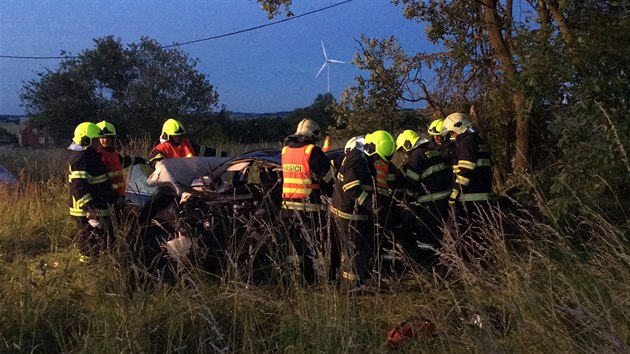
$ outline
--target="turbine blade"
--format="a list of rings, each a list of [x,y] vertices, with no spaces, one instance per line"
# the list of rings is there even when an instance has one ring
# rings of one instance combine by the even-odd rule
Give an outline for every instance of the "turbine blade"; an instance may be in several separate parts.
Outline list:
[[[327,62],[332,63],[338,63],[343,64],[346,62],[337,60],[329,59],[328,58]]]
[[[326,51],[324,45],[323,41],[321,41],[323,52],[325,60],[328,60]]]
[[[324,63],[317,73],[315,77],[316,79],[319,75],[327,65],[329,63],[325,62]]]

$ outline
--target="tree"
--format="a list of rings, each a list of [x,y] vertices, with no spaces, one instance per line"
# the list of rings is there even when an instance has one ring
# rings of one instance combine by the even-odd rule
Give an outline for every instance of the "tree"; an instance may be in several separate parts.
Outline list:
[[[525,63],[523,70],[528,77],[535,78],[531,85],[541,100],[536,113],[547,117],[548,129],[555,140],[550,145],[555,156],[539,174],[543,180],[548,181],[545,186],[553,197],[554,207],[565,211],[573,198],[578,195],[583,201],[598,203],[598,207],[606,208],[617,213],[629,204],[628,198],[617,198],[630,192],[630,166],[627,153],[630,142],[630,106],[630,70],[630,13],[630,1],[592,1],[570,2],[547,0],[539,2],[537,8],[542,28],[547,28],[537,47],[532,49],[537,55]]]
[[[281,14],[284,8],[287,17],[294,15],[290,10],[290,5],[292,4],[292,0],[257,0],[257,2],[261,4],[261,8],[268,14],[269,20]]]
[[[287,115],[266,116],[249,119],[229,119],[229,112],[222,111],[210,121],[201,117],[197,120],[194,116],[186,122],[186,126],[192,126],[189,130],[199,137],[196,141],[203,141],[210,136],[212,142],[223,139],[230,142],[239,143],[281,142],[289,135],[294,133],[299,122],[305,118],[311,118],[318,122],[323,130],[327,131],[330,126],[334,125],[335,121],[332,116],[331,107],[335,104],[335,100],[331,93],[318,94],[310,106],[295,109]],[[220,132],[222,136],[217,136]]]
[[[349,88],[344,92],[340,103],[334,106],[334,110],[338,128],[345,130],[349,135],[363,134],[376,128],[396,131],[407,125],[407,112],[401,112],[401,103],[427,100],[429,104],[433,104],[432,98],[427,95],[418,95],[415,89],[420,85],[424,85],[419,78],[421,71],[421,61],[414,57],[408,57],[400,47],[394,37],[381,40],[371,39],[363,35],[359,44],[359,52],[355,54],[353,62],[358,68],[369,73],[367,78],[360,76],[355,78],[357,84]]]
[[[336,123],[332,115],[332,108],[336,101],[334,97],[331,93],[326,93],[324,94],[318,94],[311,105],[307,107],[298,108],[291,112],[287,118],[289,125],[289,130],[285,133],[290,134],[294,133],[295,129],[301,120],[305,118],[310,118],[316,121],[322,129],[326,130],[330,127],[334,127]]]
[[[516,170],[525,171],[529,165],[529,111],[528,98],[520,84],[521,78],[512,36],[513,21],[511,0],[507,0],[505,8],[496,0],[438,0],[392,0],[394,4],[403,6],[405,17],[423,24],[427,22],[425,37],[437,47],[445,48],[443,52],[407,54],[399,47],[395,38],[380,40],[363,37],[360,51],[353,61],[358,67],[369,72],[369,78],[356,77],[357,85],[345,93],[341,101],[348,107],[339,111],[342,120],[351,122],[355,120],[365,126],[381,122],[381,127],[398,128],[400,120],[396,112],[401,101],[426,101],[433,110],[435,116],[444,116],[447,107],[460,110],[474,107],[479,116],[485,116],[487,103],[492,103],[493,114],[510,112],[504,116],[514,119],[511,141],[515,141],[514,166]],[[292,4],[289,0],[261,1],[270,16],[280,14],[283,7],[287,9]],[[421,68],[425,68],[435,79],[430,88],[422,78]],[[497,102],[509,102],[509,106],[504,103],[497,109]]]
[[[64,59],[55,71],[49,69],[38,74],[38,78],[25,83],[20,96],[22,103],[34,122],[48,128],[53,135],[62,140],[68,138],[77,124],[83,121],[98,121],[105,119],[112,121],[123,135],[134,136],[148,133],[157,137],[163,120],[168,117],[182,117],[194,115],[210,115],[217,106],[218,95],[204,75],[196,70],[197,60],[189,58],[187,54],[177,48],[165,48],[154,40],[144,37],[140,41],[125,46],[119,40],[109,36],[94,40],[94,48],[84,50],[75,57]]]
[[[393,111],[404,100],[424,100],[437,117],[456,110],[470,112],[476,126],[480,128],[493,147],[493,154],[502,176],[507,176],[512,166],[512,181],[518,183],[520,172],[534,172],[542,181],[541,186],[553,200],[572,199],[578,194],[586,199],[604,201],[616,208],[611,190],[623,195],[630,191],[630,164],[628,154],[630,130],[630,89],[630,0],[605,1],[514,0],[392,0],[393,5],[402,6],[404,18],[418,22],[427,40],[439,47],[439,52],[405,53],[397,45],[395,38],[379,39],[363,38],[353,63],[368,74],[356,78],[357,84],[344,93],[335,112],[338,122],[346,122],[350,128],[365,131],[379,127],[395,128],[399,124]],[[290,8],[291,0],[258,0],[269,7],[268,14],[275,16]]]
[[[501,3],[497,0],[440,1],[394,0],[393,3],[404,6],[404,16],[409,19],[430,24],[426,28],[426,38],[437,46],[445,47],[446,51],[437,55],[428,53],[423,61],[435,72],[443,95],[442,99],[458,106],[472,106],[477,114],[485,118],[489,110],[508,113],[506,117],[513,117],[513,121],[503,123],[514,127],[510,134],[515,146],[513,162],[514,170],[524,172],[530,168],[530,111],[529,98],[521,84],[522,80],[520,65],[515,46],[512,0]],[[486,109],[491,102],[491,109]]]

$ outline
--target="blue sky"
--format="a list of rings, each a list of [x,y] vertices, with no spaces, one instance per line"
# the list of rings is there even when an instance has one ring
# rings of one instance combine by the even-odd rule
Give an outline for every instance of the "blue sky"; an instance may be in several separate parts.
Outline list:
[[[326,76],[324,71],[316,80],[315,75],[323,62],[320,40],[324,41],[329,58],[349,62],[352,58],[361,34],[379,38],[395,35],[408,52],[416,52],[430,47],[425,38],[423,26],[402,17],[402,7],[396,7],[387,0],[355,0],[334,8],[297,19],[234,36],[184,46],[180,48],[199,60],[198,70],[204,73],[219,93],[221,103],[231,111],[260,113],[265,112],[287,111],[310,105],[317,94],[326,92]],[[179,1],[117,0],[37,0],[1,0],[0,5],[0,55],[35,56],[56,56],[63,50],[75,53],[93,46],[92,39],[109,35],[121,38],[124,43],[138,42],[141,36],[150,36],[165,45],[218,35],[268,23],[266,14],[255,0],[183,0]],[[30,60],[0,59],[0,114],[22,114],[18,96],[23,82],[34,78],[46,68],[55,69],[60,60]],[[354,83],[354,77],[361,73],[357,68],[348,64],[331,66],[331,93],[338,98],[344,88]],[[337,3],[342,0],[296,0],[292,10],[297,15]]]

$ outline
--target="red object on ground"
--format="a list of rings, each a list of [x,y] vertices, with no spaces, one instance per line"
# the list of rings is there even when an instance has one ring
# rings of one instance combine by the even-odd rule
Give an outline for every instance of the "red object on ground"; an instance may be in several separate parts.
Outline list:
[[[426,319],[419,318],[403,322],[392,329],[387,334],[386,342],[392,349],[399,349],[411,340],[419,338],[427,338],[436,335],[437,330],[434,324]]]

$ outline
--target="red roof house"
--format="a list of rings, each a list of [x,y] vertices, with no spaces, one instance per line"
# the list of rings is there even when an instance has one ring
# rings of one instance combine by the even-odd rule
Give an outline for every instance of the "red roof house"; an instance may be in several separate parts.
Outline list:
[[[35,128],[29,124],[19,133],[19,144],[24,147],[43,148],[50,146],[54,144],[54,139],[47,133],[45,129],[41,129]]]

